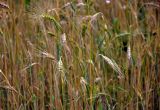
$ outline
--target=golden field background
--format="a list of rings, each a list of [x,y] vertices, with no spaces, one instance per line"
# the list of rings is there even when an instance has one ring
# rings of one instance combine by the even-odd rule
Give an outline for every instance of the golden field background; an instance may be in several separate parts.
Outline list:
[[[160,25],[159,19],[160,9],[159,1],[147,0],[71,0],[6,0],[0,2],[0,110],[160,110],[160,87],[159,83],[160,79]]]

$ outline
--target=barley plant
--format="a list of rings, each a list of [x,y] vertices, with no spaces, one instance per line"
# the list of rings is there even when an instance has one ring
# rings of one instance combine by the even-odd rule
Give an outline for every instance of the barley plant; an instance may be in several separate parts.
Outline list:
[[[0,3],[0,110],[160,110],[160,37],[160,0],[1,0]]]

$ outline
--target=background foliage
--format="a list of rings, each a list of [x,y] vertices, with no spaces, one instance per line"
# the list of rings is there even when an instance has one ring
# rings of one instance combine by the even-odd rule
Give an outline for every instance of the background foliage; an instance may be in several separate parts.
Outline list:
[[[67,110],[160,110],[160,90],[159,86],[160,74],[160,37],[159,19],[160,7],[158,1],[143,0],[83,0],[85,1],[77,0],[23,0],[8,0],[0,3],[0,36],[0,109],[5,110],[36,110],[40,109]]]

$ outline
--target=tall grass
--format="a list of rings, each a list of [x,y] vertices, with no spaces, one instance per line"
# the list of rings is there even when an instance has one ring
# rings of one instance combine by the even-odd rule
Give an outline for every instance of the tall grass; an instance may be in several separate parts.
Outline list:
[[[8,0],[0,3],[0,36],[0,109],[5,110],[36,110],[40,109],[53,110],[160,110],[160,88],[159,84],[160,62],[160,38],[159,17],[160,9],[159,2],[146,0],[113,0],[109,1],[97,0],[71,0],[73,1],[65,0],[21,0]]]

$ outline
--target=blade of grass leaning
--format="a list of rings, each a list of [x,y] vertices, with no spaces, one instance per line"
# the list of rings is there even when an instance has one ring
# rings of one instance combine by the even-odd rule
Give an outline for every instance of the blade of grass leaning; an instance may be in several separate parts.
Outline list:
[[[105,56],[101,54],[99,54],[112,68],[112,69],[118,73],[119,74],[118,78],[123,78],[124,76],[121,70],[117,64],[112,58],[112,60],[106,56]]]

